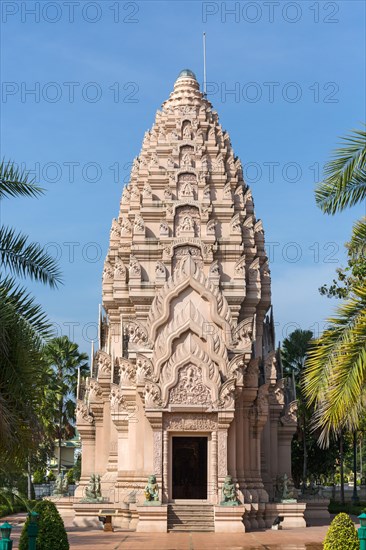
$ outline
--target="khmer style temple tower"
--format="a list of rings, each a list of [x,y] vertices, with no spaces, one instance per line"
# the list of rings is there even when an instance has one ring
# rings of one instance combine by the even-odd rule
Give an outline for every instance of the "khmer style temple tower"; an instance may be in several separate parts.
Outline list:
[[[225,530],[221,517],[230,515],[225,528],[231,531],[239,515],[246,528],[270,525],[273,518],[269,511],[278,477],[285,474],[291,479],[291,440],[296,427],[296,402],[287,399],[280,367],[276,359],[273,321],[271,309],[271,283],[262,222],[256,218],[251,190],[244,182],[241,162],[234,154],[229,135],[220,125],[216,111],[200,91],[195,75],[189,70],[183,70],[175,82],[173,91],[157,113],[152,129],[145,133],[140,154],[134,161],[129,182],[123,190],[118,217],[112,221],[110,244],[103,271],[103,313],[101,323],[100,348],[94,356],[91,374],[77,403],[77,425],[82,441],[82,476],[77,496],[81,498],[92,474],[101,475],[102,495],[115,510],[115,523],[150,530],[166,530],[169,525],[169,508],[180,505],[199,511],[206,505],[214,530]],[[227,475],[232,476],[239,506],[220,506],[223,485]],[[144,488],[151,473],[156,476],[159,498],[155,508],[144,506]],[[87,517],[85,507],[78,515]]]

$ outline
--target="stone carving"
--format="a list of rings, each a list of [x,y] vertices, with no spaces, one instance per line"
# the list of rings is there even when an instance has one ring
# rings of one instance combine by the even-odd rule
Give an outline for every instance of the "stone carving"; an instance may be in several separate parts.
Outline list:
[[[119,240],[121,232],[121,229],[119,224],[117,220],[115,219],[113,219],[111,228],[110,233],[110,237],[111,241],[114,240],[114,241]]]
[[[187,181],[182,184],[181,189],[179,194],[179,198],[185,198],[183,197],[193,198],[194,194],[192,185],[190,181]]]
[[[136,380],[136,375],[134,366],[126,360],[122,359],[120,363],[119,369],[120,379],[120,385],[121,387],[126,386],[133,386]]]
[[[151,156],[149,167],[152,168],[158,167],[159,165],[159,158],[157,154],[157,153],[154,152]]]
[[[129,274],[130,278],[140,278],[141,276],[141,268],[140,264],[137,259],[134,255],[130,255],[129,268]]]
[[[159,499],[159,495],[158,486],[155,475],[150,475],[148,479],[148,483],[145,487],[144,492],[146,503],[151,503],[152,501],[158,503]]]
[[[148,341],[146,329],[139,323],[133,320],[129,320],[131,321],[127,321],[125,328],[125,333],[128,338],[128,342],[133,344],[137,344],[142,346],[146,346]]]
[[[207,235],[214,235],[215,237],[215,232],[216,220],[214,219],[210,220],[209,220],[206,227],[206,231]]]
[[[114,272],[112,267],[110,263],[107,260],[104,265],[103,275],[102,276],[103,282],[113,281]]]
[[[217,260],[216,260],[211,264],[210,269],[210,275],[216,276],[220,276],[220,270],[219,265]]]
[[[161,392],[159,386],[152,382],[147,382],[145,386],[144,399],[145,397],[145,408],[150,409],[162,408],[163,404],[161,400]]]
[[[169,186],[166,186],[164,190],[164,198],[170,200],[172,197],[172,192]]]
[[[126,267],[121,259],[117,259],[115,264],[114,273],[114,279],[117,280],[121,280],[125,282],[126,281],[127,271]]]
[[[168,223],[164,220],[163,219],[160,223],[159,231],[160,235],[169,235],[169,228]]]
[[[285,410],[283,416],[280,417],[280,420],[283,425],[292,425],[296,426],[297,424],[297,410],[298,408],[297,401],[292,401],[287,405]]]
[[[103,397],[103,392],[102,388],[98,382],[98,381],[94,379],[90,379],[89,384],[89,398],[90,402],[92,402],[101,401]]]
[[[260,274],[259,269],[260,265],[259,262],[259,258],[257,258],[250,264],[249,269],[249,280],[250,282],[259,283],[260,281]]]
[[[237,495],[236,483],[234,483],[231,475],[227,475],[225,478],[222,489],[222,499],[220,503],[221,506],[239,506],[239,501]]]
[[[186,140],[191,140],[191,130],[190,125],[186,125],[183,130],[183,139]]]
[[[130,200],[131,195],[130,193],[129,186],[125,186],[125,187],[122,194],[122,202],[124,203],[128,203]]]
[[[169,403],[194,404],[209,404],[211,399],[210,392],[208,388],[204,384],[202,380],[202,373],[201,369],[193,365],[187,365],[179,370],[178,384],[170,390]]]
[[[179,140],[179,136],[176,130],[173,130],[170,135],[171,142],[172,141],[177,141]]]
[[[132,185],[131,188],[131,200],[134,201],[139,201],[140,197],[140,192],[137,186],[138,185]]]
[[[151,378],[153,373],[153,371],[151,361],[146,358],[142,356],[137,356],[136,365],[136,380],[137,384],[144,384],[147,378]]]
[[[144,234],[145,230],[145,224],[143,219],[141,215],[136,214],[134,224],[134,233],[137,234]]]
[[[52,495],[60,497],[68,495],[69,487],[68,478],[61,473],[59,473],[56,478],[54,487]]]
[[[126,407],[125,399],[121,390],[119,387],[112,385],[111,388],[110,397],[111,409],[125,409]]]
[[[156,278],[161,278],[165,279],[166,274],[166,270],[165,266],[162,262],[158,261],[156,264],[155,269]]]
[[[125,216],[123,216],[121,222],[121,235],[130,235],[132,231],[132,227],[131,223],[127,217]]]
[[[168,156],[167,163],[167,168],[170,169],[174,168],[175,167],[175,163],[173,158],[170,156],[169,158]]]
[[[210,186],[206,184],[203,190],[203,199],[205,200],[209,200],[211,199]]]
[[[89,411],[87,405],[83,402],[78,400],[77,403],[75,412],[77,423],[78,425],[85,424],[90,424],[90,425],[94,423],[94,418],[93,414]]]
[[[182,156],[182,165],[184,168],[191,167],[192,165],[192,161],[191,154],[188,152],[184,152]]]
[[[146,182],[144,185],[143,189],[143,193],[142,194],[143,198],[151,198],[152,196],[152,190],[150,184]]]
[[[237,346],[244,349],[251,345],[252,341],[252,335],[253,331],[252,320],[250,317],[249,319],[245,319],[238,324],[235,330],[235,338],[237,342]]]
[[[276,499],[281,502],[296,502],[294,488],[293,483],[286,473],[281,476],[277,476],[276,481]]]
[[[192,413],[170,413],[166,418],[165,416],[163,425],[165,430],[180,431],[211,431],[217,429],[217,421],[215,413],[206,413],[203,415],[199,413],[196,414]]]
[[[230,222],[231,232],[234,233],[241,233],[241,223],[239,214],[235,214],[237,215],[234,215]]]
[[[243,255],[237,262],[235,265],[234,270],[234,275],[238,277],[244,277],[245,279],[245,255]]]
[[[223,191],[223,198],[226,199],[232,199],[232,197],[231,184],[229,183],[225,185]]]
[[[96,503],[103,502],[103,498],[101,494],[101,479],[100,475],[92,474],[88,485],[85,489],[85,497],[79,502],[86,503]]]

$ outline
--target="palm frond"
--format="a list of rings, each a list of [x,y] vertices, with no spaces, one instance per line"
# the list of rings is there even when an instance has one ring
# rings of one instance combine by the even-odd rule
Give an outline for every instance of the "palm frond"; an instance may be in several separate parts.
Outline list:
[[[366,283],[361,287],[353,289],[351,296],[337,309],[336,316],[329,319],[329,328],[315,341],[309,351],[306,367],[303,388],[309,404],[315,404],[317,410],[314,427],[321,430],[320,438],[321,444],[327,444],[331,431],[335,431],[345,426],[351,430],[357,428],[360,416],[361,399],[366,385]]]
[[[325,165],[324,172],[325,178],[318,186],[315,191],[316,203],[326,214],[334,214],[360,202],[366,197],[366,132],[363,130],[354,130],[349,137],[343,138],[344,146],[336,150],[333,154],[333,159]]]
[[[32,279],[48,284],[52,287],[56,287],[61,281],[60,271],[55,260],[47,253],[45,253],[39,243],[28,243],[28,237],[20,233],[16,233],[14,229],[2,226],[0,229],[0,260],[5,269],[9,269],[14,274],[18,276],[28,276]]]
[[[7,160],[7,162],[3,159],[0,164],[0,198],[9,197],[25,196],[32,197],[36,197],[43,194],[43,189],[35,184],[34,178],[30,178],[29,172],[20,169],[15,166],[13,162]]]
[[[354,224],[351,239],[347,246],[350,253],[355,257],[363,257],[366,261],[366,217],[364,217],[360,220],[359,220]]]

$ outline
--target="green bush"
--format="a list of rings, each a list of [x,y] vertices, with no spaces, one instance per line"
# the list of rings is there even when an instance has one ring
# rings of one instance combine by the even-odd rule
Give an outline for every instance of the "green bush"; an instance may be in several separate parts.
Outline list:
[[[36,470],[33,475],[33,483],[36,484],[40,484],[45,483],[45,474],[44,470]]]
[[[349,515],[345,513],[340,513],[334,518],[329,527],[323,545],[324,543],[323,550],[359,550],[359,542],[356,529]]]
[[[74,474],[74,468],[70,468],[72,469],[68,470],[66,475],[69,486],[70,485],[75,483]]]
[[[36,543],[37,550],[69,550],[69,545],[63,521],[56,507],[53,502],[46,500],[38,502],[33,510],[39,514],[38,523],[39,528]],[[28,537],[27,530],[29,522],[28,518],[22,530],[22,532],[19,543],[19,550],[28,550]]]

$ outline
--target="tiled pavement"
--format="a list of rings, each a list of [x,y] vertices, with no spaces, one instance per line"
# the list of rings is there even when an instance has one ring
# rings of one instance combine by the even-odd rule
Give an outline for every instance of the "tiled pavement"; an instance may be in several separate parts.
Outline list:
[[[65,523],[68,533],[71,550],[81,549],[86,550],[192,550],[315,550],[321,550],[327,526],[305,528],[288,531],[265,531],[237,534],[193,533],[180,533],[154,534],[117,531],[111,533],[100,530],[77,529],[72,527],[70,518],[66,518]],[[12,536],[14,541],[13,550],[18,549],[18,542],[25,515],[18,514],[5,519],[14,525]]]

